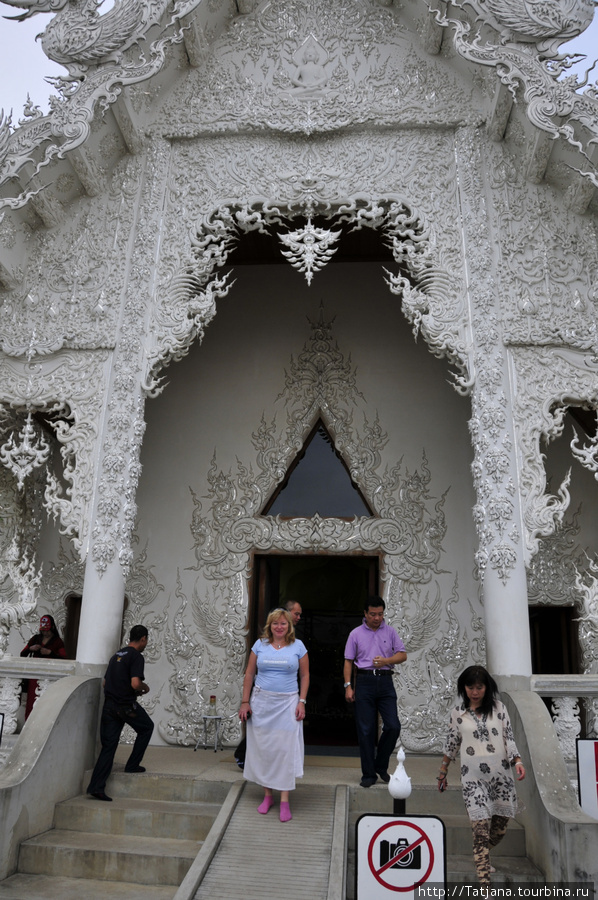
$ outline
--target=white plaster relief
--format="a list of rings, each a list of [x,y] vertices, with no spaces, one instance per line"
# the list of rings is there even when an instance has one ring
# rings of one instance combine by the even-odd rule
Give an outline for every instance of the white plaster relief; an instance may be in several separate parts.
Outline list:
[[[49,513],[59,518],[61,532],[70,536],[81,555],[85,555],[88,537],[90,509],[94,485],[93,473],[100,412],[104,398],[105,382],[105,367],[108,357],[108,351],[75,353],[71,351],[51,356],[33,357],[27,365],[16,359],[0,358],[0,382],[2,386],[0,401],[17,409],[28,408],[47,411],[53,416],[54,431],[60,450],[63,467],[62,476],[67,485],[65,497],[56,480],[49,477],[46,501]]]
[[[506,147],[493,145],[489,150],[494,164],[490,167],[494,204],[498,217],[496,227],[500,235],[500,267],[502,319],[504,340],[506,344],[535,345],[565,345],[581,350],[598,349],[598,307],[597,303],[598,265],[598,234],[594,222],[562,208],[552,190],[527,183],[518,172],[511,153]],[[518,209],[526,209],[525,218],[513,213]]]
[[[364,0],[330,0],[325,4],[312,0],[301,3],[276,0],[260,5],[255,13],[237,21],[214,45],[203,66],[187,74],[186,82],[174,92],[178,112],[176,119],[165,108],[155,126],[170,136],[196,136],[203,131],[240,131],[259,128],[310,134],[365,124],[426,124],[473,123],[481,121],[470,90],[439,59],[433,62],[414,48],[413,34],[408,31],[395,10]]]
[[[136,492],[141,469],[139,457],[145,428],[144,413],[145,396],[142,387],[150,322],[150,308],[154,290],[155,262],[161,235],[160,221],[169,157],[168,147],[162,142],[156,142],[147,158],[144,175],[138,160],[130,160],[127,175],[136,186],[139,196],[134,225],[135,236],[130,267],[130,276],[126,284],[118,342],[114,353],[111,384],[107,406],[107,423],[102,439],[96,509],[91,538],[91,556],[98,572],[103,573],[110,562],[118,558],[126,578],[133,559],[132,538],[136,514]]]
[[[598,363],[591,355],[555,348],[511,348],[509,353],[516,386],[514,409],[514,421],[520,465],[520,489],[526,534],[527,562],[537,550],[539,538],[551,535],[557,524],[561,522],[569,503],[568,478],[561,484],[557,495],[546,493],[546,474],[542,455],[541,440],[553,440],[562,433],[564,416],[569,405],[598,406]]]
[[[389,288],[402,298],[402,307],[416,333],[420,332],[436,355],[448,357],[460,370],[455,379],[460,390],[468,389],[466,341],[467,311],[464,305],[456,224],[449,207],[425,187],[426,166],[418,152],[423,136],[416,135],[399,150],[392,141],[373,149],[363,138],[290,142],[239,139],[237,156],[220,154],[221,141],[177,144],[173,170],[169,220],[162,261],[162,273],[152,328],[154,347],[149,354],[151,367],[146,387],[150,392],[159,389],[157,378],[162,365],[185,354],[192,341],[201,335],[214,314],[216,299],[230,290],[226,276],[214,278],[240,234],[249,230],[270,230],[282,236],[294,222],[320,212],[330,217],[331,226],[345,222],[354,227],[379,228],[392,244],[394,257],[401,268],[401,275],[387,273]],[[370,200],[364,186],[374,171],[377,182],[400,179],[405,193],[372,193]],[[232,203],[218,206],[214,186],[227,196],[252,196],[252,204]],[[190,236],[183,236],[183,224],[193,218],[194,211],[208,207],[215,211],[199,216]],[[200,164],[205,178],[202,191],[189,180],[188,172]],[[448,162],[443,170],[434,165],[434,179],[449,185],[451,168]],[[420,208],[407,199],[411,192],[422,199]],[[429,217],[441,218],[442,225],[429,226]],[[351,186],[361,185],[359,194],[352,195]],[[439,136],[435,139],[448,147],[446,138]]]
[[[95,0],[81,4],[73,0],[59,1],[58,6],[59,13],[46,28],[46,52],[67,68],[70,75],[56,81],[61,96],[50,98],[51,112],[45,117],[38,108],[27,110],[18,130],[11,132],[11,115],[0,119],[0,184],[18,174],[23,165],[35,157],[35,149],[43,145],[42,158],[35,164],[33,174],[37,174],[54,159],[63,157],[70,150],[78,148],[87,140],[98,106],[106,107],[117,99],[123,87],[149,79],[163,68],[169,47],[184,40],[177,17],[190,14],[201,0],[185,0],[175,3],[172,18],[164,23],[161,36],[151,42],[146,50],[141,49],[138,42],[165,16],[167,5],[164,0],[155,0],[149,3],[128,2],[119,4],[103,15],[98,14]],[[0,207],[20,208],[39,192],[39,188],[0,200]],[[6,0],[9,4],[28,9],[24,16],[49,9],[42,3],[21,3],[17,0]]]
[[[494,68],[500,81],[508,87],[515,99],[520,86],[526,115],[535,127],[570,144],[581,152],[579,173],[598,187],[598,174],[589,159],[591,146],[598,134],[598,99],[595,87],[590,88],[582,95],[574,89],[587,83],[578,84],[577,76],[557,80],[566,68],[566,57],[558,54],[558,46],[573,35],[581,33],[591,22],[593,13],[591,0],[549,0],[536,5],[532,13],[528,3],[511,0],[449,0],[452,18],[433,2],[429,3],[438,24],[453,31],[453,43],[458,54],[471,62]],[[475,27],[465,11],[466,6],[473,12],[472,18],[497,29],[500,35],[496,41],[481,37],[480,28]],[[577,123],[587,130],[586,135],[581,138]],[[535,52],[530,52],[529,44],[535,44]]]
[[[116,339],[122,300],[122,284],[125,277],[128,246],[137,203],[138,180],[132,176],[130,167],[124,162],[116,167],[105,196],[72,204],[69,221],[59,228],[37,231],[31,240],[33,247],[29,257],[29,265],[20,285],[7,293],[0,309],[1,349],[10,356],[24,356],[28,351],[34,334],[34,346],[37,354],[55,353],[64,348],[96,349],[113,347]]]
[[[521,556],[521,539],[516,503],[516,469],[507,393],[508,377],[506,356],[501,342],[502,330],[497,311],[498,302],[492,264],[493,252],[479,135],[469,128],[459,132],[457,142],[464,228],[466,239],[466,263],[469,272],[470,300],[475,351],[473,368],[472,414],[470,429],[474,450],[472,472],[478,500],[473,512],[479,539],[476,560],[481,577],[489,565],[505,585]]]

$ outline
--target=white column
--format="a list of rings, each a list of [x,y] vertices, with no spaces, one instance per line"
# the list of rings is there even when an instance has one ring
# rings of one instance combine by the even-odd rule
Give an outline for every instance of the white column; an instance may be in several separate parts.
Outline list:
[[[87,556],[76,658],[80,664],[106,664],[112,654],[120,647],[124,606],[125,587],[123,573],[118,558],[110,562],[103,573],[99,573],[90,552]]]
[[[494,570],[488,568],[485,574],[483,590],[487,657],[487,669],[495,675],[508,676],[528,676],[532,675],[530,633],[527,593],[526,570],[521,560],[510,573],[506,586]]]

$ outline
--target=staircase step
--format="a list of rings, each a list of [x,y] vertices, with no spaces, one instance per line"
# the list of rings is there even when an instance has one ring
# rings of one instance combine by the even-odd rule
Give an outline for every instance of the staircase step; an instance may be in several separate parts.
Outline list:
[[[102,880],[49,876],[45,874],[16,874],[0,882],[0,900],[80,900],[84,898],[88,900],[130,900],[172,900],[177,888],[172,885],[152,885],[127,882],[110,882],[109,887],[106,881]]]
[[[545,884],[546,878],[528,858],[519,856],[500,856],[495,849],[491,854],[492,863],[496,870],[491,876],[492,886],[522,883],[538,883]],[[452,883],[471,883],[478,884],[472,854],[466,855],[447,855],[447,882]]]
[[[86,795],[82,795],[56,805],[54,824],[56,829],[110,834],[133,835],[160,838],[186,839],[192,841],[203,841],[220,809],[222,803],[170,801],[115,797],[112,803],[100,802]]]
[[[447,855],[452,856],[468,855],[472,853],[472,830],[470,820],[465,816],[439,816],[444,823],[446,831]],[[526,857],[525,829],[515,821],[510,820],[506,834],[500,843],[493,851],[493,856]]]
[[[31,874],[64,875],[69,877],[97,879],[109,881],[128,881],[141,884],[179,885],[183,879],[200,848],[201,842],[186,840],[162,838],[155,840],[142,836],[129,836],[79,832],[56,829],[31,838],[21,844],[19,856],[19,872]]]
[[[184,802],[196,802],[200,801],[222,803],[227,795],[230,785],[224,782],[203,781],[188,776],[160,775],[150,773],[130,774],[123,771],[111,774],[105,792],[112,797],[134,797],[142,799]],[[89,783],[91,772],[89,772],[83,782],[85,789]]]

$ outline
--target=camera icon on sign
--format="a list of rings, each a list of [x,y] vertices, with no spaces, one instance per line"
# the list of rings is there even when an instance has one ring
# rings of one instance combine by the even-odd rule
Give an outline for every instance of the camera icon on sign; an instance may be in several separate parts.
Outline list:
[[[385,840],[380,841],[380,867],[386,864],[393,858],[403,850],[410,845],[406,838],[401,838],[395,844]],[[393,864],[390,868],[395,869],[421,869],[421,847],[419,846],[404,855]]]

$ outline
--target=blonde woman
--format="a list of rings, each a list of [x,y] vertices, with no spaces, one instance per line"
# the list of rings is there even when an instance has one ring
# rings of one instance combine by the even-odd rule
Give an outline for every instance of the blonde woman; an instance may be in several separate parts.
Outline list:
[[[239,717],[247,726],[247,749],[243,777],[265,787],[265,796],[258,809],[259,814],[267,814],[274,803],[273,790],[280,791],[280,822],[292,820],[288,794],[295,789],[295,778],[303,776],[304,749],[303,736],[303,724],[309,681],[309,667],[307,651],[302,641],[296,638],[292,618],[287,610],[279,608],[269,613],[262,635],[252,646],[245,675]],[[299,692],[297,688],[297,676],[299,676]]]

